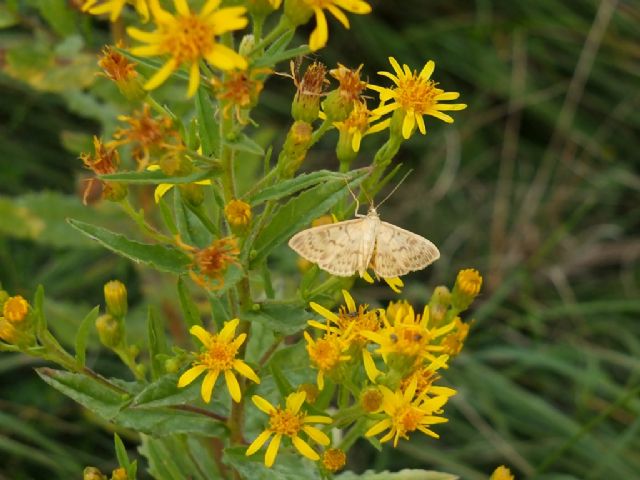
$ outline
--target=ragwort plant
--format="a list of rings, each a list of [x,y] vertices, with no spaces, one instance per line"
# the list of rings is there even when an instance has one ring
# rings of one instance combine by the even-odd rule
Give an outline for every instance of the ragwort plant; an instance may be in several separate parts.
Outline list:
[[[116,84],[130,108],[110,138],[94,137],[93,151],[80,154],[84,166],[96,174],[83,185],[85,202],[98,196],[120,206],[147,240],[143,243],[98,226],[71,219],[70,225],[114,252],[162,272],[175,275],[184,324],[195,340],[189,347],[169,339],[161,317],[149,309],[146,342],[127,336],[127,287],[117,279],[104,285],[104,308],[95,307],[80,324],[73,354],[65,349],[48,328],[43,311],[44,293],[41,287],[30,304],[24,297],[1,291],[0,350],[24,353],[56,364],[60,369],[38,368],[40,378],[105,420],[140,434],[140,449],[154,478],[250,478],[260,472],[261,478],[297,478],[302,470],[311,478],[329,478],[345,467],[349,450],[363,437],[378,449],[421,434],[438,439],[438,425],[446,421],[446,404],[457,390],[442,384],[442,374],[463,347],[470,325],[461,318],[480,291],[483,277],[473,268],[458,272],[452,289],[438,285],[420,311],[403,299],[378,307],[357,303],[349,291],[358,278],[334,277],[299,258],[295,294],[277,283],[283,275],[267,263],[269,256],[295,233],[309,226],[351,218],[358,200],[351,193],[360,188],[363,199],[374,196],[399,170],[392,162],[402,143],[418,133],[425,135],[432,119],[454,122],[447,111],[464,110],[458,93],[445,91],[433,78],[435,63],[429,60],[418,70],[389,57],[390,71],[379,72],[374,84],[366,80],[364,66],[326,68],[320,61],[311,62],[301,76],[294,67],[289,74],[275,70],[290,60],[321,49],[328,41],[327,12],[349,29],[349,16],[369,14],[372,6],[362,0],[284,0],[207,0],[202,2],[143,0],[86,0],[81,7],[88,14],[106,17],[128,35],[105,47],[99,61],[102,73]],[[246,133],[258,126],[251,116],[268,77],[277,73],[290,76],[296,88],[291,107],[292,121],[282,148],[266,150]],[[85,365],[87,334],[94,327],[103,346],[116,354],[131,372],[131,378],[108,378]],[[336,130],[335,169],[298,173],[311,147]],[[235,177],[246,154],[263,157],[265,168],[248,189],[241,191]],[[115,443],[119,467],[110,474],[112,479],[136,478],[137,468],[116,434]],[[351,166],[368,135],[386,139],[366,168],[355,169]],[[164,84],[180,85],[192,108],[182,114],[157,90]],[[315,20],[308,44],[290,47],[296,28]],[[155,185],[154,207],[140,208],[140,192]],[[84,479],[108,478],[95,467],[86,467]],[[381,278],[399,294],[404,283],[398,278]],[[513,478],[505,467],[500,467],[491,478]]]

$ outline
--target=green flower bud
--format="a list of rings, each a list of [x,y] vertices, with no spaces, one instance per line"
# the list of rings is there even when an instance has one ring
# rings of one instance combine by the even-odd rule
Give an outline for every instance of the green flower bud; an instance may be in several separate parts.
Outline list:
[[[102,183],[102,197],[107,200],[115,202],[118,202],[122,200],[127,197],[128,191],[128,187],[124,183],[117,182],[106,181]]]
[[[95,323],[101,343],[107,347],[112,349],[120,345],[123,339],[124,333],[124,329],[123,324],[111,315],[109,314],[99,316]]]
[[[113,280],[106,283],[103,287],[107,313],[119,319],[123,318],[127,312],[127,293],[126,286],[121,282],[117,280]]]
[[[98,468],[89,466],[84,469],[83,474],[83,480],[107,480],[107,478]]]

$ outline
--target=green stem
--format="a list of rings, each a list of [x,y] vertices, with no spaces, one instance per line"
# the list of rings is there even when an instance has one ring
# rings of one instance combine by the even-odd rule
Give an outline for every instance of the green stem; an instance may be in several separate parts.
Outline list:
[[[345,452],[349,450],[357,440],[365,432],[367,419],[366,417],[359,419],[356,423],[347,433],[343,438],[338,447],[340,449]]]
[[[329,129],[333,127],[332,122],[328,120],[324,120],[320,127],[313,132],[309,146],[309,148],[319,141]]]
[[[253,56],[254,54],[262,52],[265,47],[270,44],[287,31],[296,29],[292,26],[289,21],[285,16],[282,16],[279,23],[260,41],[255,45],[249,56]]]
[[[161,243],[173,243],[173,239],[167,236],[162,234],[146,222],[142,213],[136,211],[132,206],[127,198],[126,198],[119,203],[124,211],[138,226],[141,230],[155,240]]]

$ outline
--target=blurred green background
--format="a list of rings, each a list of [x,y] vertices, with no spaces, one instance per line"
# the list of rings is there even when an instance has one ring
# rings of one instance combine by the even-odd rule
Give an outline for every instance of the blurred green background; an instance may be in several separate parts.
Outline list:
[[[640,6],[639,2],[542,0],[525,2],[493,1],[373,0],[374,15],[353,18],[350,32],[331,20],[329,46],[316,57],[329,65],[364,66],[363,71],[373,84],[382,80],[375,72],[389,69],[388,55],[419,69],[429,58],[436,61],[435,79],[447,90],[459,91],[469,108],[457,114],[453,126],[429,121],[427,137],[416,135],[402,147],[397,160],[413,173],[381,210],[382,218],[431,238],[443,254],[433,267],[405,278],[405,296],[420,307],[436,284],[451,285],[459,268],[476,267],[486,280],[472,316],[476,319],[464,351],[447,373],[446,380],[460,391],[446,409],[450,422],[439,428],[440,441],[419,437],[379,453],[363,442],[352,451],[348,466],[353,470],[418,467],[452,472],[468,480],[484,479],[500,463],[509,465],[520,479],[640,479],[640,186],[638,144],[640,129]],[[71,343],[75,326],[91,306],[101,303],[102,283],[116,277],[128,283],[133,311],[155,303],[169,320],[178,315],[172,281],[131,264],[91,244],[64,224],[65,217],[86,219],[125,232],[133,227],[108,203],[84,208],[78,195],[85,173],[77,157],[94,133],[113,131],[116,114],[124,111],[113,86],[96,77],[95,54],[109,39],[109,25],[81,15],[64,0],[28,1],[0,5],[0,275],[3,288],[30,298],[38,283],[45,285],[50,320],[60,337]],[[0,479],[78,478],[84,464],[113,469],[112,427],[101,423],[37,379],[30,358],[2,353],[0,367]],[[262,140],[280,148],[294,89],[290,81],[276,75],[267,82],[256,118],[266,132]],[[310,153],[307,168],[336,168],[334,132]],[[355,297],[373,304],[394,298],[388,288],[357,286]],[[104,374],[120,371],[116,360],[94,348],[89,361]],[[379,144],[365,139],[359,162],[365,165]],[[119,431],[135,450],[135,437]]]

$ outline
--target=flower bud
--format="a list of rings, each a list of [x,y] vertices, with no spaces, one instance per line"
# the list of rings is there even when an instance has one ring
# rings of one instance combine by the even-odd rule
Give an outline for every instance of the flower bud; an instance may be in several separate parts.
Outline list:
[[[20,294],[6,299],[3,305],[3,315],[5,319],[13,324],[17,324],[23,322],[29,313],[29,304]]]
[[[304,0],[285,0],[284,7],[285,16],[287,17],[293,26],[297,26],[305,24],[310,20],[314,12]]]
[[[181,364],[176,358],[168,358],[164,363],[164,367],[167,373],[176,373],[180,370]]]
[[[313,62],[307,69],[301,80],[296,84],[297,90],[292,105],[292,117],[297,121],[301,121],[309,123],[313,123],[318,117],[320,109],[320,102],[326,81],[326,68],[321,62]]]
[[[0,340],[12,345],[15,345],[23,349],[36,345],[36,341],[32,325],[24,322],[16,324],[11,323],[5,317],[0,317]]]
[[[244,229],[249,225],[252,215],[251,210],[251,206],[247,203],[241,200],[232,199],[232,200],[228,202],[224,209],[225,217],[232,228]]]
[[[83,474],[83,480],[107,480],[107,478],[98,468],[89,466],[84,469]]]
[[[301,121],[296,121],[291,127],[285,141],[280,159],[280,166],[283,178],[291,178],[300,167],[306,156],[307,152],[310,147],[312,138],[312,128],[309,123]]]
[[[307,403],[312,404],[316,402],[319,392],[317,385],[305,383],[300,385],[297,390],[299,391],[305,391],[306,395],[305,399]]]
[[[369,413],[374,413],[380,410],[381,406],[382,406],[383,396],[382,392],[376,387],[369,387],[363,391],[360,397],[360,404],[365,411]]]
[[[123,318],[127,312],[127,293],[126,286],[118,280],[114,280],[107,282],[104,286],[104,296],[106,305],[106,309],[109,314],[119,319]]]
[[[116,469],[112,472],[111,480],[128,480],[128,475],[125,469],[121,467]]]
[[[346,455],[344,451],[340,449],[336,448],[332,448],[325,451],[323,455],[322,460],[323,465],[327,470],[331,472],[335,472],[343,468],[346,463]]]
[[[471,304],[480,291],[482,284],[482,277],[476,269],[464,269],[459,272],[452,292],[451,301],[452,307],[456,309],[459,312],[466,310]]]
[[[102,182],[102,197],[107,200],[115,202],[118,202],[122,200],[127,196],[128,192],[128,188],[125,184],[118,182],[108,181]]]
[[[490,480],[514,480],[514,477],[510,470],[510,469],[503,465],[501,465],[495,469],[490,478]]]
[[[110,314],[105,314],[98,317],[95,324],[98,332],[101,343],[107,347],[112,349],[120,345],[123,339],[124,330],[122,322],[120,322]]]
[[[113,81],[117,86],[123,96],[129,101],[134,102],[144,99],[147,94],[138,78],[138,74],[135,69],[136,64],[130,61],[116,50],[112,47],[108,46],[103,49],[101,57],[98,64],[103,70],[103,75]]]

